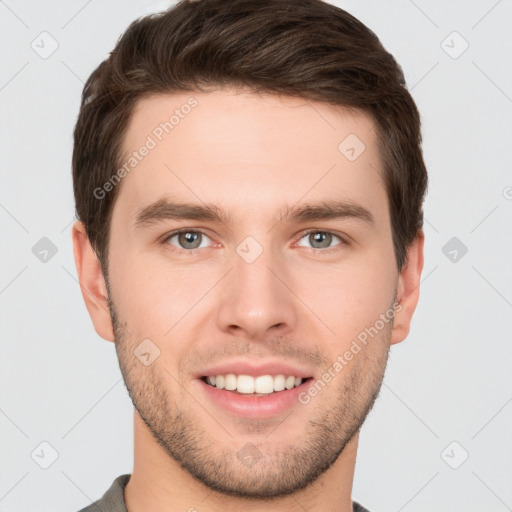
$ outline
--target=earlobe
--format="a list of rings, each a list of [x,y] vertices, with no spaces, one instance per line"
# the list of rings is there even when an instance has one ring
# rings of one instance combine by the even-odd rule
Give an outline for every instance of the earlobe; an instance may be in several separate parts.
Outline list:
[[[108,341],[114,341],[114,336],[111,318],[108,306],[108,294],[103,274],[99,260],[91,245],[84,226],[81,221],[76,221],[73,226],[72,231],[73,247],[74,257],[83,298],[88,311],[96,331],[102,338]]]
[[[407,253],[407,260],[400,274],[397,289],[397,303],[391,338],[391,344],[395,344],[401,342],[408,336],[410,328],[411,321],[419,299],[419,291],[420,282],[424,261],[423,251],[424,245],[424,234],[421,230],[409,247]]]

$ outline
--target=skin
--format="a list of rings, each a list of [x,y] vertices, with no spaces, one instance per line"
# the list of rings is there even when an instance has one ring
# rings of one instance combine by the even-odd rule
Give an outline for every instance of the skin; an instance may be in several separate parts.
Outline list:
[[[300,99],[222,88],[210,92],[157,95],[137,103],[124,144],[127,153],[141,146],[155,127],[192,95],[199,103],[122,181],[112,215],[107,284],[81,221],[73,226],[74,253],[84,299],[98,335],[115,343],[121,369],[134,406],[134,469],[124,495],[129,512],[197,511],[299,511],[352,510],[351,493],[359,430],[380,389],[390,346],[406,338],[417,302],[423,261],[423,233],[409,246],[406,266],[399,273],[393,249],[391,226],[373,120],[363,113]],[[357,335],[391,308],[395,297],[400,304],[394,317],[308,404],[295,403],[286,413],[263,419],[245,419],[224,410],[207,397],[194,375],[206,365],[241,357],[248,361],[261,361],[271,357],[308,368],[315,380],[347,350]],[[141,228],[134,225],[138,210],[162,198],[198,204],[212,203],[229,213],[226,222],[165,219]],[[290,224],[282,216],[287,207],[328,200],[342,200],[361,205],[373,215],[373,225],[353,217]],[[200,248],[186,249],[177,237],[165,240],[165,236],[182,227],[205,234]],[[367,148],[355,161],[349,161],[337,147],[350,134],[356,134]],[[161,352],[152,364],[145,367],[133,353],[143,339],[151,339]],[[264,248],[260,256],[250,264],[240,257],[235,248],[249,235]],[[236,454],[248,442],[262,455],[250,468],[242,463]],[[338,234],[321,245],[303,231],[309,229]]]

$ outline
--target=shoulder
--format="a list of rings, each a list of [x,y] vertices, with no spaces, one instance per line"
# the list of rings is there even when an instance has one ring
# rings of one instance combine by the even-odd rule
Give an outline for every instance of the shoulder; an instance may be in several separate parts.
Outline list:
[[[371,512],[364,507],[358,503],[354,501],[353,502],[353,512]]]
[[[88,506],[80,510],[79,512],[127,512],[124,499],[124,490],[132,474],[124,474],[117,477],[109,488],[100,499],[92,503]]]

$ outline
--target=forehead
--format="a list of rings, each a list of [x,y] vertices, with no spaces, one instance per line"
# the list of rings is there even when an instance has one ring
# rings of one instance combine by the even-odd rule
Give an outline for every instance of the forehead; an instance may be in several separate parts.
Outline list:
[[[295,203],[307,195],[307,200],[344,198],[370,204],[386,201],[382,178],[380,157],[376,141],[376,127],[371,117],[364,112],[307,100],[231,89],[221,89],[214,91],[156,95],[140,100],[134,108],[123,145],[124,151],[122,162],[128,171],[122,181],[118,200],[131,206],[143,206],[169,194],[190,200],[223,203],[227,209],[231,207],[261,213],[262,208]]]

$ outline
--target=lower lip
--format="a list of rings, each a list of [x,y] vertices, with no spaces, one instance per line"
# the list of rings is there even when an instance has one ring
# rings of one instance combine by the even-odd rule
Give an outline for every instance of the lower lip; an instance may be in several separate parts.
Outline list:
[[[310,383],[313,379],[308,379],[299,386],[291,389],[260,396],[256,396],[219,389],[206,383],[202,379],[197,379],[204,393],[214,402],[229,412],[239,416],[256,419],[263,418],[269,418],[280,414],[299,402],[298,395],[307,389]]]

